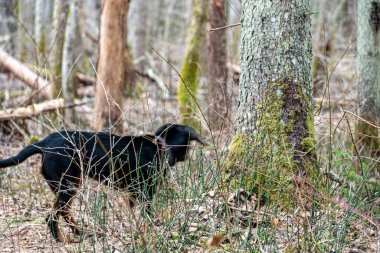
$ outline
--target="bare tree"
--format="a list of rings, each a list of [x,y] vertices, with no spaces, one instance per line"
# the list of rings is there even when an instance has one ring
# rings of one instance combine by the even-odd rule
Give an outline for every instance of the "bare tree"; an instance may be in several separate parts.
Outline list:
[[[147,28],[148,20],[148,7],[150,3],[148,1],[144,1],[132,0],[130,3],[130,10],[128,14],[129,18],[128,19],[129,28],[128,30],[129,34],[128,36],[128,40],[131,46],[131,53],[134,60],[134,63],[138,70],[143,71],[145,66],[145,53],[147,45],[147,36],[148,26]]]
[[[51,90],[52,92],[52,97],[58,97],[56,96],[64,97],[61,89],[62,79],[62,58],[65,33],[66,23],[67,19],[67,15],[69,8],[69,0],[62,0],[60,1],[55,1],[53,19],[53,34],[50,48],[51,48],[51,65],[53,77],[53,85]]]
[[[223,121],[228,115],[228,103],[227,80],[228,73],[227,68],[226,37],[226,33],[224,29],[209,32],[206,35],[208,55],[207,66],[208,92],[209,109],[208,110],[208,117],[212,126],[216,127],[220,127]],[[224,1],[222,0],[210,0],[208,8],[208,23],[210,28],[226,27],[226,19]]]
[[[30,8],[34,9],[34,1],[30,0],[25,0],[23,1],[17,1],[17,10],[19,10],[14,12],[17,16],[17,29],[16,50],[17,58],[24,62],[33,61],[34,56],[33,43],[32,37],[30,36],[30,32],[33,31],[34,12],[29,11]]]
[[[37,47],[40,54],[45,55],[46,47],[46,25],[47,21],[45,18],[47,9],[45,5],[47,4],[46,1],[42,0],[36,0],[35,4],[35,8],[34,29],[34,37],[36,44]]]
[[[75,74],[78,68],[77,63],[76,63],[80,56],[81,55],[77,54],[79,48],[81,48],[80,43],[78,43],[79,36],[78,21],[78,10],[81,4],[81,0],[71,0],[66,25],[62,57],[62,89],[63,97],[67,103],[72,103],[75,95],[75,88],[74,86]],[[69,108],[65,110],[65,117],[67,121],[71,121],[73,114],[73,108]]]
[[[125,74],[127,66],[126,61],[126,17],[128,9],[128,1],[124,0],[107,0],[103,2],[101,17],[99,43],[99,53],[97,67],[98,80],[96,86],[96,91],[94,117],[93,125],[94,129],[99,131],[115,126],[117,132],[121,132],[123,124],[122,118],[123,112],[122,108],[123,104],[123,92],[125,80]]]

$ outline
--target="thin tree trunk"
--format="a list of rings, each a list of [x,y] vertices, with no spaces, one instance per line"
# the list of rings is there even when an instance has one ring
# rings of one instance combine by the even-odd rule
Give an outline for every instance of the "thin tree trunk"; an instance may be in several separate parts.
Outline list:
[[[358,89],[359,115],[366,120],[380,124],[380,21],[380,0],[360,0],[358,3],[358,36],[357,40],[358,60],[357,68],[358,76]],[[378,129],[371,126],[363,121],[359,121],[357,125],[358,139],[364,155],[379,156],[379,148]]]
[[[38,51],[43,56],[45,55],[46,47],[46,24],[47,20],[45,19],[46,15],[45,10],[46,12],[46,1],[42,0],[36,0],[35,5],[35,9],[34,30],[34,37]],[[39,60],[37,57],[37,62],[39,62]],[[39,58],[42,59],[44,58]]]
[[[79,30],[77,25],[78,23],[78,11],[80,4],[80,0],[72,0],[70,4],[66,27],[65,32],[63,49],[62,62],[62,89],[63,97],[67,103],[72,103],[74,99],[75,93],[74,83],[75,77],[78,67],[75,62],[79,55],[75,55],[74,47],[78,47],[78,34]],[[68,108],[65,112],[65,119],[70,122],[73,118],[74,108]]]
[[[242,5],[241,68],[239,91],[239,104],[236,119],[237,132],[231,143],[228,164],[228,168],[240,170],[245,174],[248,181],[245,186],[254,188],[264,192],[271,198],[285,205],[294,201],[287,185],[288,180],[296,176],[310,176],[319,175],[315,164],[313,111],[312,100],[311,61],[310,5],[308,0],[295,0],[287,1],[277,0],[271,1],[261,0],[255,1],[243,0]]]
[[[126,36],[126,16],[128,8],[128,1],[122,0],[107,0],[103,2],[101,17],[101,22],[99,42],[99,55],[97,67],[98,81],[96,86],[95,113],[93,125],[95,130],[100,131],[115,126],[117,132],[121,132],[123,124],[123,92],[125,80],[126,62],[126,50],[125,44]]]
[[[69,0],[61,0],[59,1],[55,1],[54,11],[53,18],[53,32],[51,48],[51,63],[53,78],[52,97],[63,97],[62,88],[61,83],[62,85],[62,60],[65,30],[66,27],[67,15],[69,8]]]
[[[132,0],[130,4],[130,8],[128,21],[129,25],[129,33],[128,40],[130,44],[134,63],[139,71],[144,71],[146,63],[145,57],[145,53],[147,45],[147,33],[148,7],[150,3],[148,1],[144,1]]]
[[[183,61],[181,72],[181,78],[178,85],[178,102],[180,118],[180,123],[199,129],[200,125],[199,121],[197,118],[197,113],[196,100],[198,88],[199,72],[199,59],[201,54],[201,50],[205,40],[206,13],[208,0],[193,0],[193,19],[190,27],[188,31],[188,38],[186,52]]]
[[[224,29],[216,31],[209,31],[206,35],[208,54],[207,68],[208,90],[208,99],[209,103],[208,116],[210,122],[213,127],[220,127],[222,123],[228,116],[229,98],[227,88],[227,76],[228,78],[226,47],[226,31]],[[224,0],[210,0],[208,8],[208,20],[210,28],[214,28],[226,26],[226,17],[225,13]]]
[[[25,62],[29,62],[33,61],[34,53],[33,46],[33,42],[31,38],[28,33],[33,31],[34,12],[29,10],[34,8],[34,1],[30,0],[25,0],[21,1],[17,1],[17,20],[18,18],[17,25],[17,52],[16,56],[20,61]]]

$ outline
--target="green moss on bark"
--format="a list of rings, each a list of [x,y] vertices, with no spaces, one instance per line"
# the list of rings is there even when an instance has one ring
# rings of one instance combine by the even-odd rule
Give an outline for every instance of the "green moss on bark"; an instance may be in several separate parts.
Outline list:
[[[199,70],[198,69],[198,57],[197,53],[193,52],[187,52],[183,64],[181,72],[181,78],[184,80],[185,84],[184,84],[181,79],[178,88],[178,98],[180,118],[180,123],[191,126],[198,130],[199,127],[199,120],[196,119],[197,109],[196,102],[195,102],[198,89]]]
[[[271,200],[277,202],[285,208],[289,208],[295,205],[294,193],[295,189],[292,183],[301,174],[312,177],[312,180],[316,179],[315,175],[319,174],[316,163],[314,147],[315,146],[314,135],[313,114],[310,106],[306,105],[307,101],[298,83],[294,82],[290,79],[286,79],[281,81],[275,82],[269,84],[265,98],[256,105],[256,131],[252,134],[248,134],[240,132],[236,134],[231,143],[228,157],[227,168],[237,170],[244,173],[243,178],[235,178],[233,185],[237,186],[244,182],[244,188],[252,189],[257,188],[259,193],[263,193]],[[320,182],[315,185],[321,186]],[[300,154],[304,154],[301,158],[300,159]],[[321,180],[320,175],[317,180]]]
[[[199,73],[199,58],[201,49],[205,39],[205,28],[206,20],[207,0],[193,0],[193,20],[189,30],[189,35],[186,53],[182,64],[181,75],[178,86],[178,102],[180,117],[180,123],[191,126],[197,130],[200,130],[200,122],[197,116],[197,108],[196,103],[198,87]]]

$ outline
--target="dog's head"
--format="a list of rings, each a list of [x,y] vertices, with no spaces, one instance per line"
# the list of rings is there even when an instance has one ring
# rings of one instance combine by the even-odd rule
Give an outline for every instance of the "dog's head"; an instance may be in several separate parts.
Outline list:
[[[195,131],[195,130],[190,127],[176,124],[165,124],[158,129],[155,133],[155,136],[161,140],[166,147],[166,151],[168,158],[168,162],[171,167],[177,162],[183,161],[185,160],[189,145],[191,141],[196,141],[203,145],[206,144],[203,142]]]

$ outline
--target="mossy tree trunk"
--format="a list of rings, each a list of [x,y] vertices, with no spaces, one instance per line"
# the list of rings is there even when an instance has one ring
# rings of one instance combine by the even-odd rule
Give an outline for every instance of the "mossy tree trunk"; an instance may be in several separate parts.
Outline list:
[[[254,1],[244,0],[242,4],[241,55],[241,69],[239,89],[239,102],[236,120],[237,132],[231,143],[228,158],[228,168],[238,170],[243,173],[247,187],[264,192],[271,198],[281,201],[292,201],[293,194],[287,191],[287,187],[291,187],[290,181],[299,176],[312,178],[319,175],[316,165],[313,116],[311,70],[311,63],[310,4],[308,0],[292,0],[288,1],[276,0],[271,1],[261,0]]]
[[[123,125],[123,95],[126,73],[126,48],[126,36],[128,1],[124,0],[108,0],[103,2],[101,17],[99,43],[99,53],[97,67],[98,80],[96,86],[94,117],[93,126],[95,130],[100,131],[113,127],[115,127],[116,132],[121,133]]]
[[[209,104],[208,113],[208,118],[212,127],[219,128],[228,116],[228,105],[229,98],[227,88],[227,80],[228,72],[227,68],[226,35],[226,31],[224,30],[211,31],[206,34],[207,48],[208,52],[207,69],[208,91],[208,100]],[[208,24],[209,28],[214,28],[226,26],[226,18],[224,0],[210,0],[208,8]]]
[[[61,82],[62,84],[62,61],[64,41],[66,24],[67,18],[67,14],[69,10],[69,0],[61,0],[59,1],[55,1],[54,5],[53,24],[53,34],[50,48],[51,50],[50,54],[51,58],[51,65],[53,78],[52,95],[53,98],[58,97],[63,97]]]
[[[360,0],[358,3],[358,36],[357,41],[358,61],[357,65],[358,79],[358,91],[359,115],[366,120],[380,124],[380,0]],[[362,155],[379,156],[378,147],[379,149],[378,129],[371,126],[363,121],[359,121],[357,125],[358,139],[362,151]]]
[[[188,32],[188,38],[186,52],[183,60],[181,72],[181,77],[178,84],[178,102],[180,118],[180,123],[199,129],[200,125],[200,121],[197,117],[197,110],[196,103],[198,87],[199,73],[199,60],[201,53],[202,45],[203,47],[205,39],[206,19],[207,21],[206,13],[208,0],[193,0],[193,19]]]

